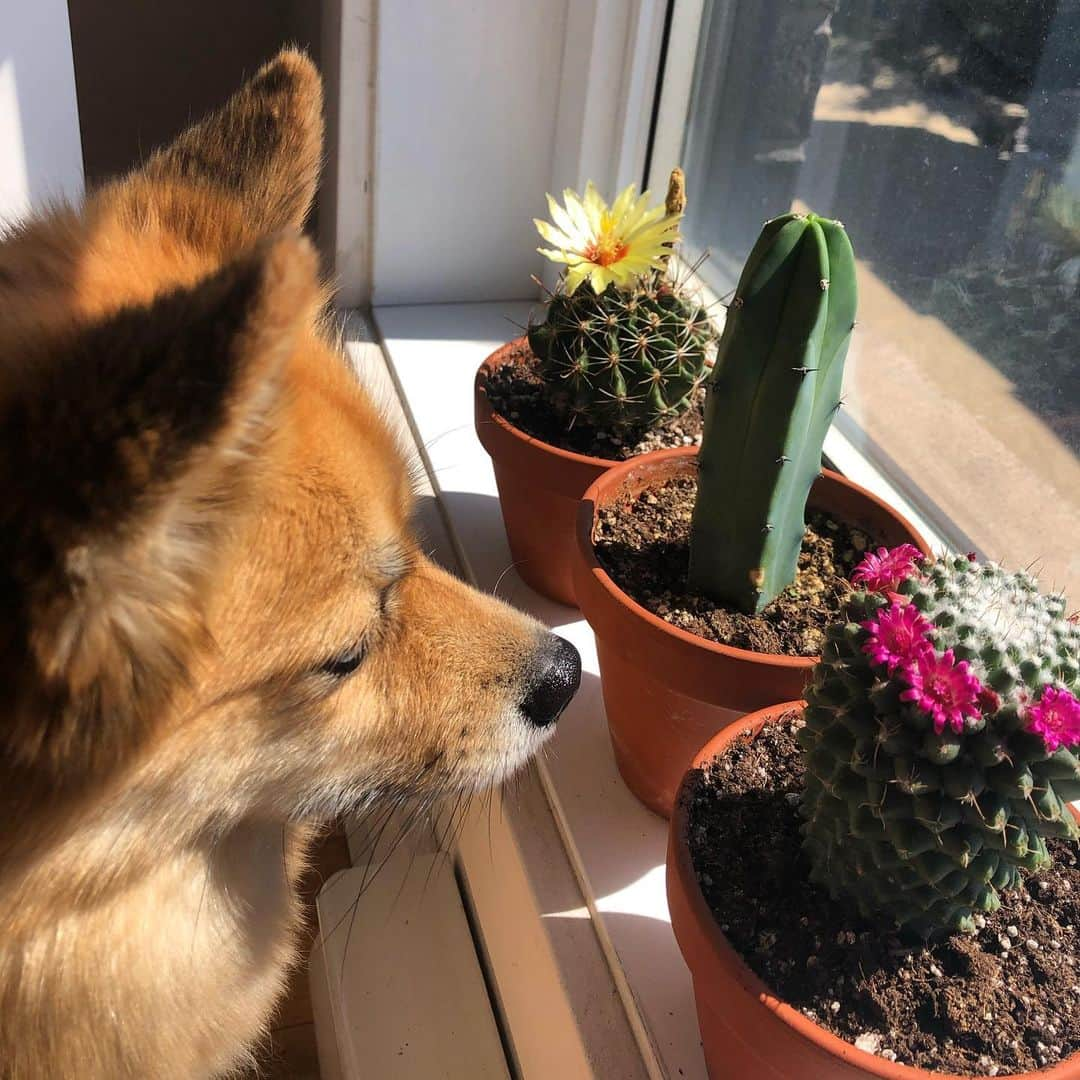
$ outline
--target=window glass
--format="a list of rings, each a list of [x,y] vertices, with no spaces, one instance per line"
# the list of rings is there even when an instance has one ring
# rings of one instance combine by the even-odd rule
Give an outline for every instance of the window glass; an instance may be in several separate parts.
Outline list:
[[[842,427],[930,514],[955,541],[1014,566],[1034,563],[1045,585],[1066,588],[1075,603],[1080,594],[1080,0],[716,0],[706,3],[684,152],[691,206],[685,227],[688,253],[711,252],[700,271],[719,294],[729,292],[763,221],[791,209],[807,209],[844,221],[859,259],[860,316],[847,367]]]

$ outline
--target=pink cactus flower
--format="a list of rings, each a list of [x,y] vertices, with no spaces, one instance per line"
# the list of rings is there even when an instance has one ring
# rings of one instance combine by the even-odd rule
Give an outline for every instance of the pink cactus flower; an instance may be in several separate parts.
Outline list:
[[[903,580],[912,576],[916,570],[916,564],[925,558],[921,552],[912,545],[906,543],[890,549],[879,547],[876,552],[868,552],[851,575],[851,581],[868,591],[877,592],[893,592]]]
[[[875,617],[860,624],[868,633],[868,637],[862,648],[874,664],[884,666],[890,675],[899,667],[911,664],[918,653],[933,648],[928,636],[933,626],[916,608],[906,602],[906,598],[897,597],[889,606],[878,611]]]
[[[1027,729],[1042,737],[1048,752],[1052,753],[1061,747],[1080,743],[1080,700],[1069,691],[1048,686],[1044,688],[1038,702],[1026,708]]]
[[[947,726],[957,735],[964,731],[966,718],[977,719],[979,715],[978,699],[983,686],[965,661],[956,661],[951,648],[939,656],[932,650],[925,650],[915,655],[911,662],[900,667],[900,674],[909,687],[900,694],[901,700],[910,702],[933,718],[935,732],[940,735]]]

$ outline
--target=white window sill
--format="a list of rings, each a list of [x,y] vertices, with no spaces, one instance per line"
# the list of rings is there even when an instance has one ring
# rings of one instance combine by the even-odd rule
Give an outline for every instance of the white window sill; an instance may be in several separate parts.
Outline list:
[[[538,597],[512,572],[491,465],[474,432],[472,386],[476,368],[493,349],[516,335],[527,318],[529,303],[496,303],[379,308],[374,312],[386,352],[463,564],[475,583],[528,610],[579,647],[583,665],[582,689],[559,724],[559,731],[538,769],[585,901],[579,909],[543,911],[544,920],[591,920],[650,1077],[705,1078],[691,983],[670,928],[664,881],[666,823],[643,807],[623,785],[614,765],[602,704],[594,637],[578,612]]]
[[[583,665],[582,689],[565,715],[538,772],[584,901],[580,908],[540,911],[541,920],[586,920],[591,922],[648,1075],[705,1079],[691,981],[671,931],[665,892],[666,823],[643,807],[624,786],[614,764],[604,714],[593,633],[577,611],[543,599],[526,587],[512,570],[491,465],[474,432],[472,384],[476,368],[491,351],[519,333],[531,306],[528,302],[379,307],[375,313],[385,352],[435,489],[457,558],[474,582],[529,611],[579,647]],[[838,467],[897,506],[934,543],[942,538],[843,434],[832,431],[826,451]]]

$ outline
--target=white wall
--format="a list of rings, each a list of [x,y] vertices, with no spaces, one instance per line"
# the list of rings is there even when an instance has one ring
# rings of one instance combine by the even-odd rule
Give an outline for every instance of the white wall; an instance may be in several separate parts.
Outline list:
[[[378,4],[374,211],[373,298],[376,304],[523,298],[535,294],[529,275],[540,269],[532,218],[543,215],[551,177],[567,7],[567,0],[383,0]]]
[[[83,186],[83,170],[68,15],[65,0],[0,0],[0,225],[20,218],[33,206],[38,207],[51,200],[80,197]]]
[[[608,194],[642,176],[664,19],[664,0],[347,0],[344,8],[372,6],[376,25],[373,187],[372,302],[379,304],[525,299],[537,295],[530,276],[551,268],[535,251],[538,240],[531,220],[547,215],[544,193],[582,187],[590,177]],[[338,187],[339,208],[365,195],[359,184]],[[338,264],[347,280],[349,262],[340,257],[355,229],[339,241]]]

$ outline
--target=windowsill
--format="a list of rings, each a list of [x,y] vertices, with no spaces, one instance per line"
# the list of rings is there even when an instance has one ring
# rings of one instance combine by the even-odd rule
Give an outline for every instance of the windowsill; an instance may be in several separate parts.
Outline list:
[[[671,931],[665,891],[666,823],[644,808],[625,788],[614,765],[603,709],[594,636],[578,612],[543,599],[526,587],[513,571],[502,523],[491,464],[474,433],[472,386],[476,368],[491,351],[515,335],[528,318],[529,302],[382,307],[374,312],[386,354],[432,481],[458,560],[476,584],[529,611],[570,640],[582,652],[582,689],[560,723],[559,733],[537,769],[585,904],[568,910],[541,910],[541,920],[583,920],[591,922],[649,1075],[706,1078],[690,978]],[[894,505],[936,546],[945,546],[941,532],[859,450],[856,440],[834,427],[825,448],[835,466]]]
[[[638,803],[617,775],[604,718],[594,637],[578,612],[538,597],[513,574],[490,464],[474,433],[472,383],[478,364],[526,322],[529,303],[497,303],[377,308],[375,315],[388,356],[461,561],[476,584],[529,611],[578,646],[583,662],[582,689],[560,722],[559,733],[537,768],[586,903],[578,908],[542,911],[543,920],[591,920],[649,1075],[705,1080],[691,981],[670,929],[664,882],[667,824]]]

